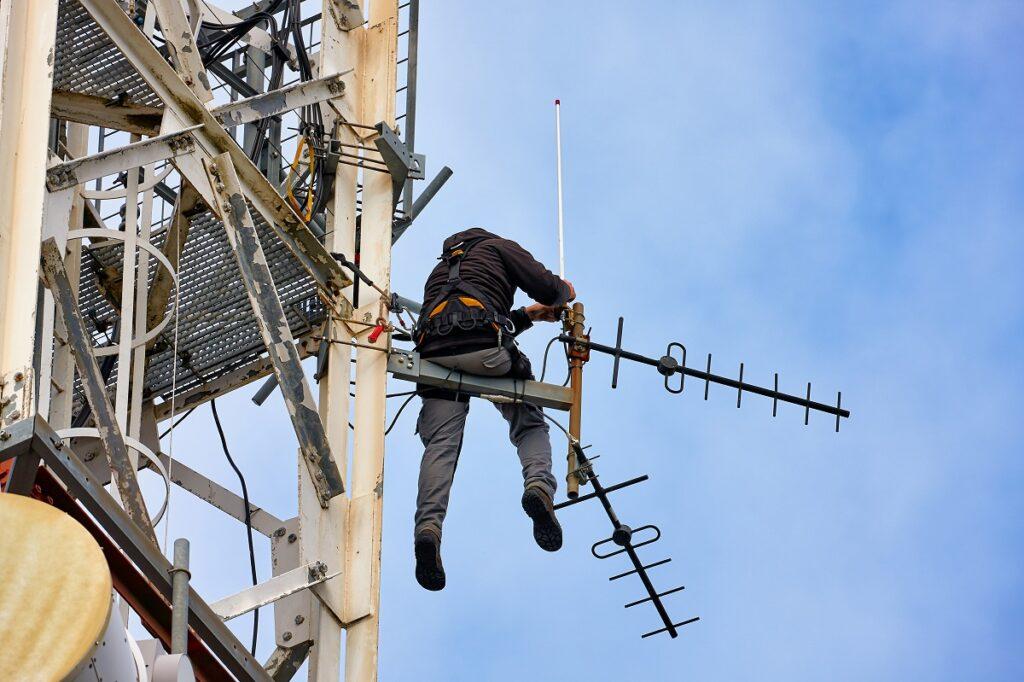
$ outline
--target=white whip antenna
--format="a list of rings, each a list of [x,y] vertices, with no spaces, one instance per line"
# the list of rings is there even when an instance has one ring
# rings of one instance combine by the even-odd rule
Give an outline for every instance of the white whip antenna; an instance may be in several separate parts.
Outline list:
[[[564,242],[563,227],[562,173],[561,135],[560,132],[560,100],[556,98],[555,103],[556,125],[556,147],[557,169],[557,200],[558,222],[558,242],[559,264],[559,276],[564,279],[565,275],[564,253],[563,240]]]

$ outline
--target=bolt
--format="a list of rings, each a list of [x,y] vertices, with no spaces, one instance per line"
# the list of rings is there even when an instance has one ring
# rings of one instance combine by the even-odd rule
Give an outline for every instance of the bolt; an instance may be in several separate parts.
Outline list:
[[[95,457],[95,453],[93,452],[89,452],[83,458],[85,462],[87,462],[92,461]]]
[[[0,430],[0,442],[9,440],[12,436],[11,435],[8,431],[4,430]]]
[[[294,533],[290,533],[287,538],[289,543],[293,543],[297,541],[297,535]]]
[[[20,412],[17,410],[15,410],[10,413],[9,418],[11,421],[16,420],[20,418]]]
[[[13,378],[15,382],[20,382],[24,379],[24,375],[23,373],[19,371],[14,374]]]
[[[280,527],[275,531],[274,535],[277,537],[283,537],[285,533],[286,532],[284,527]]]
[[[292,633],[289,631],[287,631],[283,633],[282,637],[283,641],[287,642],[291,640],[292,638]]]
[[[301,615],[296,615],[294,621],[296,625],[301,625],[304,621],[304,617]]]

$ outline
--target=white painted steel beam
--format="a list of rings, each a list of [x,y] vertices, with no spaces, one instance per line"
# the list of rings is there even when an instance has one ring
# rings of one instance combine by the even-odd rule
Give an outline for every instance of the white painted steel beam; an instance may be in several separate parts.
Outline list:
[[[210,608],[225,621],[229,620],[303,590],[311,588],[337,575],[339,572],[329,573],[327,565],[320,562],[307,564],[273,577],[263,582],[210,604]]]
[[[158,135],[163,112],[162,108],[143,105],[130,102],[121,103],[93,95],[56,90],[52,92],[51,113],[53,117],[69,121],[150,136]]]
[[[34,415],[35,411],[33,360],[35,348],[36,313],[40,266],[40,246],[43,221],[44,182],[47,164],[50,98],[58,0],[34,0],[30,2],[0,1],[0,404],[0,426]]]
[[[126,512],[142,533],[156,546],[156,538],[134,470],[129,459],[122,428],[107,395],[101,373],[92,350],[92,342],[71,289],[64,263],[64,255],[52,237],[42,244],[43,272],[48,287],[53,294],[56,306],[62,317],[82,381],[82,388],[92,410],[108,466],[114,477],[119,495]]]
[[[208,102],[213,99],[209,79],[202,61],[197,41],[180,0],[150,0],[156,11],[171,62],[185,84],[191,88],[201,102]]]
[[[47,189],[52,192],[68,189],[83,183],[134,168],[173,158],[179,155],[193,151],[196,147],[192,133],[203,126],[197,125],[183,130],[154,137],[55,165],[48,170],[46,177]]]
[[[51,426],[58,430],[70,427],[72,418],[75,363],[67,338],[67,331],[61,316],[55,316],[55,327],[54,352],[51,369],[52,395],[49,405],[48,413],[43,413]],[[75,301],[78,301],[81,263],[81,240],[73,240],[67,244],[65,266]],[[86,155],[88,148],[88,126],[71,123],[68,126],[68,153],[73,157]],[[86,206],[90,206],[76,189],[72,202],[71,213],[67,228],[72,229],[81,229],[83,223]],[[51,300],[48,303],[53,314],[52,294],[47,293]]]
[[[337,117],[352,122],[363,120],[360,109],[361,73],[359,66],[364,30],[350,30],[362,24],[361,0],[323,0],[321,29],[322,59],[316,71],[321,77],[345,76],[345,97],[329,101],[330,106],[321,106],[327,130],[333,130]],[[349,500],[347,496],[333,499],[327,510],[318,507],[308,474],[299,466],[299,555],[302,562],[319,560],[348,569],[345,565]],[[326,362],[319,385],[319,409],[332,449],[336,454],[346,480],[349,444],[351,357],[352,347],[341,343],[329,343],[326,349]],[[319,599],[310,600],[311,632],[316,644],[309,652],[308,680],[336,680],[341,677],[341,657],[345,579],[340,576],[321,585],[318,590]],[[330,207],[326,214],[325,244],[330,252],[355,253],[358,169],[350,165],[338,164]],[[351,334],[347,325],[332,321],[325,328],[324,335],[339,341],[351,341]],[[339,142],[358,145],[359,139],[351,127],[337,128]],[[351,18],[351,13],[338,17],[338,11],[353,4],[359,15],[358,23],[346,24]]]
[[[176,459],[172,459],[167,455],[160,452],[159,457],[170,475],[172,482],[195,496],[239,521],[245,523],[245,503],[243,498]],[[267,537],[272,537],[277,530],[283,527],[284,521],[258,506],[250,503],[249,509],[252,528]]]
[[[337,74],[323,78],[302,82],[298,82],[280,89],[222,105],[211,111],[225,128],[245,124],[334,98],[339,98],[344,94],[345,86],[343,79],[344,74]]]
[[[349,623],[346,640],[345,679],[349,682],[373,682],[377,680],[378,662],[381,546],[384,476],[384,441],[388,355],[369,348],[356,348],[356,391],[354,422],[354,452],[352,472],[350,476],[351,500],[346,544],[345,621]],[[370,8],[369,24],[364,31],[360,66],[361,70],[360,113],[364,120],[382,121],[394,129],[396,97],[398,1],[394,0],[374,0]],[[388,173],[366,172],[363,177],[360,266],[366,275],[386,291],[390,290],[393,204],[392,179]],[[354,302],[362,319],[387,314],[373,289],[365,289],[370,300]],[[365,612],[369,615],[358,620],[354,618]]]

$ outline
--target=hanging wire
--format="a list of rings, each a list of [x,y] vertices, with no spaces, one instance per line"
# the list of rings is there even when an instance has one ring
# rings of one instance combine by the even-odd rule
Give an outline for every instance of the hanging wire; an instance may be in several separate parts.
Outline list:
[[[385,431],[384,435],[387,436],[394,427],[406,406],[408,405],[415,396],[417,392],[413,391],[406,399],[402,404],[395,415],[391,423]]]
[[[210,404],[213,417],[225,457],[239,479],[245,511],[244,520],[247,532],[247,539],[252,581],[253,586],[258,585],[258,579],[256,567],[251,518],[251,510],[245,477],[235,462],[230,453],[223,428],[217,411],[215,399],[211,399]],[[253,626],[251,652],[255,657],[259,625],[259,608],[253,610]]]
[[[542,363],[542,370],[539,381],[543,382],[545,377],[549,352],[554,343],[559,340],[559,336],[554,336],[547,344],[544,353]],[[566,378],[562,385],[564,386],[568,383],[570,376],[570,369],[568,352],[566,349],[566,359],[567,373]]]
[[[182,422],[198,408],[194,407],[186,412],[169,427],[158,436],[158,439],[162,439],[170,433]]]

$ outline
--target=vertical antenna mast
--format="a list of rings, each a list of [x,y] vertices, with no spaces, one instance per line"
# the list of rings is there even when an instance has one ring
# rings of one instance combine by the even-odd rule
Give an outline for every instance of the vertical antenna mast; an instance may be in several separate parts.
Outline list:
[[[563,280],[565,276],[564,259],[563,236],[563,211],[562,188],[562,163],[561,146],[560,123],[560,99],[555,99],[556,128],[557,189],[558,233],[559,275]]]

